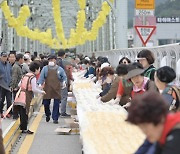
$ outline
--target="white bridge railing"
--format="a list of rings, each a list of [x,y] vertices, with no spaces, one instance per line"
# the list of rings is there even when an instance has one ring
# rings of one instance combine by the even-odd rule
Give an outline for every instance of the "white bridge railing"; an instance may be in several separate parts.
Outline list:
[[[148,49],[153,52],[156,60],[154,65],[157,69],[158,68],[162,66],[169,66],[175,69],[177,74],[177,78],[179,82],[180,80],[180,43],[176,43],[176,44],[165,45],[156,47],[144,47],[136,48],[120,49],[107,51],[99,52],[95,52],[96,57],[101,56],[107,57],[112,66],[115,67],[117,66],[120,59],[125,56],[126,57],[128,57],[132,62],[135,61],[137,54],[137,53],[143,49]],[[88,53],[89,56],[91,56],[91,53]]]

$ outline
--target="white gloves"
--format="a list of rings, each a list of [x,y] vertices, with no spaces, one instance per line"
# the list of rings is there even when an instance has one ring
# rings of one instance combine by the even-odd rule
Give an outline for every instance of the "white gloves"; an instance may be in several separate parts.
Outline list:
[[[120,101],[120,98],[117,98],[113,101],[115,102],[113,103],[118,105]]]
[[[94,76],[93,74],[90,74],[88,78],[92,79]]]
[[[62,89],[66,88],[66,82],[64,80],[62,83],[62,88],[60,89]]]
[[[129,102],[124,105],[121,107],[128,108],[131,104],[131,102]]]
[[[42,85],[40,84],[37,86],[41,89],[42,89]]]
[[[100,95],[98,95],[97,94],[96,99],[99,99],[100,97]]]

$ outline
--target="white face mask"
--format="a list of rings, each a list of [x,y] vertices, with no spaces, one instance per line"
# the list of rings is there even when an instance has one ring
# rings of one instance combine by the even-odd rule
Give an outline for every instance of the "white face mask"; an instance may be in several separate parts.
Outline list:
[[[49,66],[54,66],[55,64],[55,63],[51,61],[51,62],[48,63]]]

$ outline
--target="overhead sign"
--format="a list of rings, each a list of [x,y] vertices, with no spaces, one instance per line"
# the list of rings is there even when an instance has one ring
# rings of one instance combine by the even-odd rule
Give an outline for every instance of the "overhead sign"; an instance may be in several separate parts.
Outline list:
[[[180,17],[157,17],[156,19],[157,23],[180,23]]]
[[[135,26],[136,31],[140,38],[144,46],[145,44],[145,47],[147,43],[150,38],[154,32],[156,28],[156,26]]]
[[[138,16],[154,16],[154,10],[146,10],[140,9],[136,9],[135,11],[135,15]]]
[[[155,0],[136,0],[135,8],[138,9],[155,9]]]

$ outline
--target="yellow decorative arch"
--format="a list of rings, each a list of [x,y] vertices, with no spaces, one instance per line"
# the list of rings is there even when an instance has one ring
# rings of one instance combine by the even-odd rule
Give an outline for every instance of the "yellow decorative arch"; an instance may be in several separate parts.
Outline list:
[[[98,17],[93,21],[92,26],[90,31],[88,31],[85,27],[85,23],[86,19],[85,10],[86,0],[78,0],[78,2],[80,9],[77,14],[77,17],[76,28],[70,30],[70,37],[69,39],[65,38],[63,26],[61,16],[60,3],[61,2],[56,0],[52,0],[53,11],[53,15],[55,23],[55,27],[57,36],[57,38],[52,38],[52,33],[51,29],[47,29],[45,32],[41,32],[38,28],[31,30],[24,24],[26,24],[26,20],[30,17],[31,13],[30,14],[29,6],[25,5],[20,8],[19,15],[16,19],[7,4],[7,0],[1,3],[1,8],[8,23],[8,26],[14,28],[16,31],[18,36],[26,37],[33,40],[37,40],[44,44],[45,44],[52,48],[57,49],[62,48],[60,47],[67,48],[73,47],[77,45],[81,45],[85,44],[86,41],[89,41],[96,40],[98,33],[99,29],[105,24],[106,20],[106,18],[109,14],[111,9],[108,3],[103,1],[102,5],[101,10],[98,14]],[[113,2],[113,0],[109,1]]]

